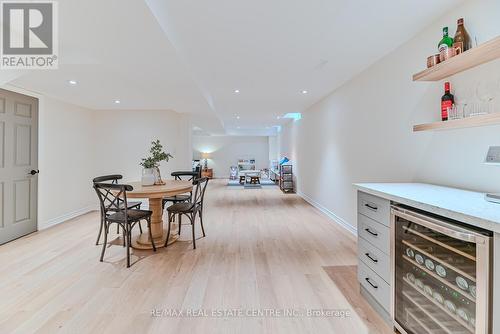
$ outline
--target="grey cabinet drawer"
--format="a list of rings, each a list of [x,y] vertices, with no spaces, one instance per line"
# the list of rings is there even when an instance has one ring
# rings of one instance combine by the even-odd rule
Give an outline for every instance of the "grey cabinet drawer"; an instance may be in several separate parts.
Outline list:
[[[390,283],[390,261],[389,256],[362,238],[358,238],[358,256],[361,261],[371,269],[378,275],[383,278],[385,282]]]
[[[385,281],[362,262],[359,262],[358,267],[358,280],[360,283],[387,312],[390,312],[390,287]]]
[[[358,192],[358,212],[386,226],[390,226],[390,201],[373,195],[361,192]]]
[[[388,255],[390,254],[390,231],[389,227],[381,224],[376,221],[365,216],[361,214],[358,214],[358,235],[369,242],[383,252]]]

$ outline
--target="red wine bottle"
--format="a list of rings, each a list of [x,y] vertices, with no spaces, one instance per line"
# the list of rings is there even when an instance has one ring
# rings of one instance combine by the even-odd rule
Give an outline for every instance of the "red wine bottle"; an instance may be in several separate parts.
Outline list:
[[[442,121],[447,121],[448,119],[448,111],[449,107],[451,109],[454,103],[454,97],[450,92],[450,84],[449,82],[445,82],[445,94],[442,96],[441,101],[441,113]]]

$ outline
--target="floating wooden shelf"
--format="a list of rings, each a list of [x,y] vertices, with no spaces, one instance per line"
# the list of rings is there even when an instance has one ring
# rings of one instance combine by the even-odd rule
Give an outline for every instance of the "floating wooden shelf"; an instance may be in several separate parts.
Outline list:
[[[438,81],[450,76],[499,58],[500,58],[500,36],[493,39],[454,57],[447,60],[430,68],[413,75],[413,81]]]
[[[483,126],[491,125],[500,124],[500,112],[491,114],[476,116],[462,119],[445,121],[416,125],[413,127],[413,131],[416,132],[420,131],[439,130],[465,128]]]

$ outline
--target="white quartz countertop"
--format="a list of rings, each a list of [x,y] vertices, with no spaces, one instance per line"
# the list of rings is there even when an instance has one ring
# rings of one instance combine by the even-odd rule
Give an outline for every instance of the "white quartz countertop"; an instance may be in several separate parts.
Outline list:
[[[500,204],[492,203],[485,200],[485,194],[476,192],[422,183],[360,183],[355,185],[359,190],[380,197],[402,204],[410,206],[433,213],[474,226],[500,233]]]

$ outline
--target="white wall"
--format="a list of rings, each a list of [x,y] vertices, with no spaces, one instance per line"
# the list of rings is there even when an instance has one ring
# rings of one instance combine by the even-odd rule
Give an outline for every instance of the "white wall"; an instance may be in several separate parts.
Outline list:
[[[256,169],[268,168],[269,164],[269,148],[268,137],[258,136],[193,136],[193,157],[196,159],[201,159],[201,152],[209,152],[212,158],[208,160],[209,168],[214,168],[214,177],[219,178],[225,178],[229,177],[229,169],[232,164],[236,166],[239,159],[256,159]]]
[[[192,170],[193,147],[192,140],[193,134],[193,130],[192,117],[188,114],[177,114],[179,118],[178,132],[178,136],[175,142],[176,146],[176,150],[175,163],[177,170]]]
[[[38,228],[42,229],[96,208],[95,203],[95,194],[92,188],[91,180],[94,176],[94,151],[95,143],[93,134],[94,112],[90,110],[72,105],[49,98],[44,97],[40,99],[39,128],[39,165],[40,173],[38,177],[39,186],[38,195]]]
[[[39,156],[38,166],[40,170],[38,177],[38,229],[43,229],[89,211],[97,209],[97,199],[91,181],[95,176],[110,173],[120,173],[128,180],[140,180],[142,167],[138,165],[141,158],[147,155],[152,139],[160,139],[165,148],[173,154],[174,158],[168,164],[162,163],[162,172],[164,177],[169,177],[170,171],[191,168],[192,151],[191,134],[191,120],[188,115],[167,111],[96,111],[76,106],[13,86],[6,85],[1,88],[39,98],[39,140],[38,144]]]
[[[122,110],[97,110],[95,114],[95,134],[98,145],[96,145],[96,167],[95,171],[96,175],[101,175],[118,173],[123,175],[125,181],[136,181],[141,179],[142,168],[139,164],[142,158],[148,156],[152,141],[159,139],[166,152],[170,152],[174,158],[161,163],[161,168],[162,177],[169,178],[171,172],[178,170],[190,170],[192,157],[190,140],[191,134],[190,120],[186,116],[172,111],[156,110],[152,111]]]
[[[468,2],[434,24],[316,104],[303,113],[303,119],[285,125],[279,135],[280,154],[289,156],[294,160],[299,192],[352,226],[356,226],[356,193],[351,183],[358,182],[405,182],[412,181],[427,182],[482,191],[500,191],[500,168],[482,164],[488,145],[500,145],[500,126],[494,126],[438,132],[412,133],[412,125],[438,120],[440,116],[440,97],[443,93],[443,82],[435,83],[411,82],[411,75],[425,68],[426,57],[434,53],[443,26],[449,25],[451,32],[455,31],[457,18],[465,17],[466,26],[472,36],[476,36],[480,43],[500,34],[500,2],[493,0],[481,0],[473,2]],[[460,94],[466,88],[473,92],[479,81],[500,79],[500,60],[452,77],[450,81]],[[500,102],[497,107],[500,112]]]
[[[279,158],[279,150],[277,136],[272,136],[268,137],[269,156],[269,160],[278,160]]]

